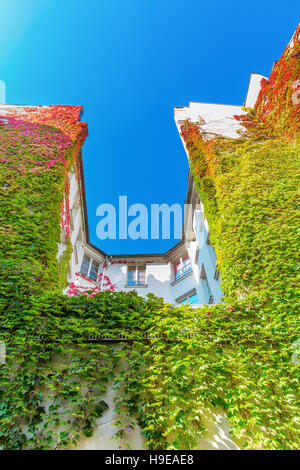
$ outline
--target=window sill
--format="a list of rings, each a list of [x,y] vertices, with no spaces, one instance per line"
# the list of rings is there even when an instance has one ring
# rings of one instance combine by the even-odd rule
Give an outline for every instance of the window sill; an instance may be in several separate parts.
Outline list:
[[[79,271],[79,272],[75,274],[78,274],[84,279],[87,281],[92,283],[96,285],[96,286],[100,286],[101,284],[97,282],[98,281],[92,279],[88,277],[84,274]]]
[[[179,278],[172,282],[171,283],[170,285],[173,286],[177,284],[185,279],[186,279],[193,274],[193,271],[192,270],[190,271]]]
[[[125,285],[125,288],[148,288],[148,284],[138,284],[136,285]]]

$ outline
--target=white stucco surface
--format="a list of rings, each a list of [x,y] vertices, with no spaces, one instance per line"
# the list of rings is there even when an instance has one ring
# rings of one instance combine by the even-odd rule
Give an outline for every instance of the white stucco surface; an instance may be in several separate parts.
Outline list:
[[[145,444],[145,439],[141,433],[141,429],[134,420],[134,426],[125,418],[120,418],[114,411],[114,400],[117,396],[117,392],[110,386],[107,392],[102,398],[109,405],[109,409],[105,412],[103,416],[97,420],[96,428],[93,435],[89,438],[82,436],[75,450],[124,450],[128,449],[137,450],[142,450],[147,448]],[[219,406],[205,413],[201,416],[201,420],[206,429],[203,435],[198,441],[198,450],[239,450],[238,446],[234,441],[230,432],[230,425],[223,410]],[[114,424],[118,421],[121,421],[123,431],[122,438],[115,439],[113,435],[121,429]]]
[[[205,103],[190,102],[189,106],[180,108],[174,108],[174,118],[179,131],[180,133],[180,123],[188,119],[195,123],[198,123],[200,129],[204,136],[208,138],[212,137],[216,135],[221,135],[234,138],[238,137],[237,130],[241,129],[239,122],[232,116],[236,115],[243,114],[242,106],[228,105]]]
[[[261,86],[261,80],[264,78],[268,78],[256,73],[251,73],[248,89],[248,90],[245,103],[245,107],[253,107],[255,103],[259,93]]]

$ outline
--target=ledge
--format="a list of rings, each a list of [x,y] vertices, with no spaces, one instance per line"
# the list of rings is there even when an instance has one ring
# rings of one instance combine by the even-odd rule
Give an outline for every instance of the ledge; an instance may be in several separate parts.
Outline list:
[[[123,287],[128,288],[148,288],[148,284],[142,284],[138,285],[126,285]]]

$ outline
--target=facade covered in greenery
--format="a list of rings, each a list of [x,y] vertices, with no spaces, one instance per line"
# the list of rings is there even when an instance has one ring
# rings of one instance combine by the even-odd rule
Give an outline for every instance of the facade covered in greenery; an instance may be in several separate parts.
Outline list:
[[[205,430],[205,415],[222,406],[230,423],[232,436],[241,449],[299,449],[299,421],[297,404],[299,365],[293,358],[293,343],[299,339],[299,322],[297,314],[297,299],[299,280],[297,253],[299,245],[298,197],[299,177],[299,28],[268,79],[263,84],[255,106],[239,118],[245,129],[238,140],[217,136],[207,140],[198,124],[188,121],[182,123],[181,132],[188,152],[192,173],[211,229],[211,242],[215,248],[226,302],[192,309],[187,305],[176,307],[152,296],[145,300],[133,292],[101,292],[93,296],[68,297],[63,295],[70,249],[66,248],[61,256],[57,258],[57,244],[61,242],[62,230],[68,246],[68,210],[65,196],[68,192],[68,171],[80,172],[79,155],[88,128],[80,120],[80,107],[58,106],[23,109],[0,118],[0,195],[1,213],[0,270],[0,339],[7,347],[6,362],[0,365],[0,448],[5,449],[59,449],[76,445],[82,435],[91,436],[97,420],[109,407],[102,396],[111,382],[119,392],[115,405],[119,417],[117,438],[131,432],[137,422],[150,449],[195,449]],[[101,341],[98,337],[119,335],[122,332],[128,340],[118,344]]]

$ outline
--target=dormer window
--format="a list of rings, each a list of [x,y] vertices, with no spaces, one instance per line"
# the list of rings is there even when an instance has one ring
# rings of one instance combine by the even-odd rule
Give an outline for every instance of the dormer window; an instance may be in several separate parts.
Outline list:
[[[93,281],[97,281],[99,269],[99,263],[94,260],[90,257],[86,255],[84,255],[81,266],[80,271],[81,275],[82,274]]]
[[[130,286],[141,286],[146,285],[146,266],[144,265],[131,265],[133,266],[128,266],[127,271],[127,285]]]
[[[182,258],[181,259],[174,263],[174,279],[177,280],[179,279],[186,274],[190,272],[191,272],[192,268],[191,267],[191,262],[189,257]]]

